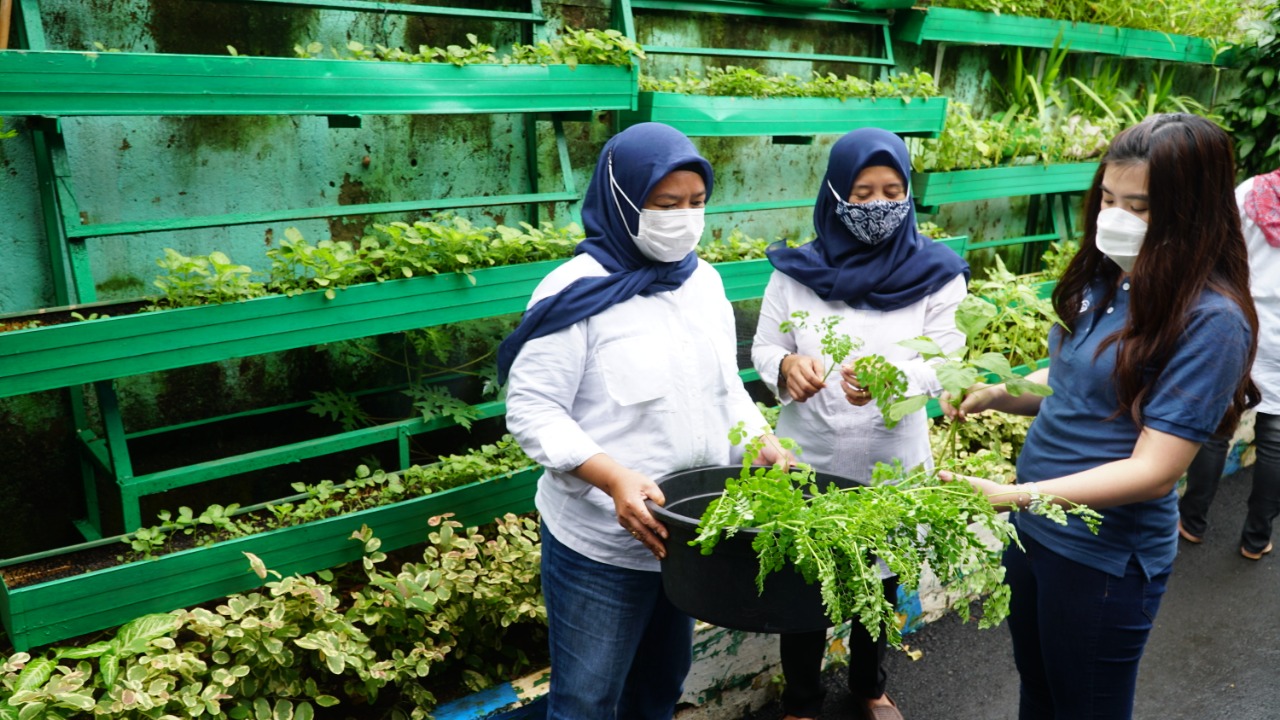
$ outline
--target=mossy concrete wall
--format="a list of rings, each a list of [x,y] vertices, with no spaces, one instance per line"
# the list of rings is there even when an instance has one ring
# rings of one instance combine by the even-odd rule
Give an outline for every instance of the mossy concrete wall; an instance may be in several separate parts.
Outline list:
[[[330,205],[527,192],[524,121],[511,115],[365,117],[359,128],[335,128],[320,117],[81,118],[64,120],[72,191],[86,224]],[[402,46],[464,44],[470,32],[502,49],[521,39],[520,24],[477,19],[324,11],[208,0],[41,0],[42,18],[51,49],[87,50],[98,44],[123,51],[224,54],[231,45],[239,54],[291,56],[294,45],[315,41],[342,48],[348,40]],[[0,455],[11,491],[0,499],[0,558],[51,546],[81,508],[79,463],[69,441],[72,426],[58,392],[0,401]],[[126,422],[134,430],[305,397],[332,384],[344,367],[310,351],[290,353],[121,381]],[[150,294],[158,258],[168,246],[190,256],[220,250],[262,272],[270,266],[266,254],[292,225],[311,240],[359,238],[369,222],[413,218],[353,217],[88,239],[96,291],[103,300]],[[29,132],[0,144],[0,314],[50,306],[54,300]],[[642,44],[751,48],[853,55],[878,53],[874,40],[864,31],[825,24],[671,12],[640,12],[636,21]],[[819,137],[810,144],[788,144],[765,138],[694,139],[717,171],[716,203],[814,197],[834,137]],[[935,70],[945,95],[995,110],[1009,55],[1002,49],[949,47],[939,64],[936,46],[894,45],[898,70]],[[846,63],[724,59],[653,54],[643,70],[660,77],[731,63],[805,77],[814,71],[876,78],[882,68]],[[933,219],[952,232],[979,240],[1021,234],[1026,201],[998,201],[946,208]],[[711,216],[708,230],[714,239],[737,227],[755,237],[806,236],[813,230],[809,209]],[[585,187],[600,148],[612,132],[612,117],[604,113],[566,126],[577,188]],[[609,3],[603,1],[544,3],[552,27],[610,27]],[[542,122],[536,160],[544,190],[561,181],[549,125]],[[1179,67],[1178,91],[1208,103],[1214,82],[1214,69]],[[524,206],[465,210],[477,223],[533,221]],[[1124,60],[1132,83],[1142,83],[1158,65]],[[543,217],[566,223],[575,216],[572,207],[543,207]],[[471,0],[469,7],[524,11],[526,4]],[[1071,58],[1068,72],[1087,77],[1093,58]]]

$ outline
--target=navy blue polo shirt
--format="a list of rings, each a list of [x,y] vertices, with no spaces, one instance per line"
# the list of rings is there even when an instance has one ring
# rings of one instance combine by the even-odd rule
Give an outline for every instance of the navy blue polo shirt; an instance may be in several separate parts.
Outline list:
[[[1118,404],[1112,377],[1115,367],[1117,343],[1095,358],[1099,343],[1125,325],[1130,297],[1127,279],[1117,291],[1110,307],[1097,307],[1106,295],[1104,286],[1095,283],[1086,293],[1075,332],[1069,334],[1058,325],[1051,332],[1050,384],[1054,394],[1043,399],[1017,463],[1018,482],[1031,482],[1058,478],[1131,456],[1140,431],[1128,413],[1110,419]],[[1150,428],[1194,442],[1205,442],[1221,422],[1246,367],[1251,331],[1239,306],[1215,292],[1206,290],[1191,310],[1181,342],[1142,406],[1142,421]],[[1171,567],[1176,551],[1177,496],[1173,490],[1163,498],[1104,509],[1100,534],[1093,536],[1082,522],[1072,518],[1065,527],[1029,513],[1014,513],[1016,528],[1067,558],[1121,578],[1131,559],[1136,557],[1148,578]]]

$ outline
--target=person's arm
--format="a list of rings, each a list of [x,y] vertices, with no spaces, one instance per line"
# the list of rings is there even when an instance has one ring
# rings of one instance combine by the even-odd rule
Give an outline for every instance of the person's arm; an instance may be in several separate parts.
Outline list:
[[[992,410],[1018,415],[1031,416],[1038,414],[1043,397],[1029,393],[1023,393],[1016,397],[1008,393],[1004,383],[993,385],[971,388],[958,409],[952,406],[949,394],[943,393],[941,406],[945,415],[953,420],[966,421],[969,416]],[[1050,369],[1046,367],[1035,371],[1026,376],[1027,380],[1048,386]]]
[[[797,353],[798,348],[794,335],[780,331],[780,325],[790,319],[791,308],[787,306],[779,273],[775,271],[766,288],[752,345],[752,362],[762,380],[784,405],[792,401],[803,402],[826,386],[822,381],[823,370],[821,359]]]
[[[1005,485],[981,478],[964,477],[976,488],[983,492],[997,506],[1026,508],[1033,493],[1052,496],[1098,509],[1157,499],[1168,494],[1193,460],[1201,444],[1147,427],[1141,432],[1130,457],[1101,465],[1088,470],[1054,479],[1014,485]]]
[[[506,424],[508,429],[529,457],[548,469],[572,475],[601,489],[613,499],[618,523],[630,531],[660,559],[665,553],[662,542],[667,532],[643,504],[646,497],[662,505],[665,497],[650,477],[625,467],[606,454],[570,414],[584,372],[589,351],[584,322],[561,331],[527,342],[513,363],[508,384]]]

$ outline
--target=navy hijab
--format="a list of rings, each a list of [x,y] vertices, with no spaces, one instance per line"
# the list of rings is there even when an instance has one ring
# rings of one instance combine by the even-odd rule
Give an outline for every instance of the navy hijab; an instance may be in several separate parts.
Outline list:
[[[832,189],[843,199],[847,197],[859,173],[867,167],[886,166],[896,170],[906,183],[910,178],[910,161],[906,146],[898,136],[881,129],[868,128],[851,131],[833,145],[826,174],[819,190],[814,211],[815,241],[797,248],[787,248],[784,243],[776,243],[768,250],[768,257],[775,268],[810,288],[822,299],[843,301],[856,309],[893,310],[907,306],[937,291],[962,272],[968,280],[969,265],[950,249],[919,234],[913,206],[893,236],[874,246],[856,239],[836,214],[838,203]]]
[[[709,200],[713,185],[713,172],[707,160],[700,156],[688,138],[677,130],[661,123],[641,123],[624,130],[606,142],[584,197],[582,215],[587,237],[575,247],[575,254],[587,253],[599,262],[609,275],[577,279],[555,295],[542,299],[526,312],[519,326],[500,345],[498,351],[498,380],[504,384],[512,364],[526,342],[558,331],[633,297],[678,289],[697,267],[697,257],[692,251],[678,262],[653,262],[640,253],[631,236],[639,227],[639,213],[610,184],[610,166],[619,190],[637,207],[642,207],[651,190],[670,173],[681,168],[701,174]]]

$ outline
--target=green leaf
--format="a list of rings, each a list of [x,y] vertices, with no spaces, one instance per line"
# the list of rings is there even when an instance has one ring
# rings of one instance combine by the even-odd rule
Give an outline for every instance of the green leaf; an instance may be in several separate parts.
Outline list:
[[[946,352],[933,340],[924,336],[900,341],[899,340],[898,345],[917,352],[923,357],[927,359],[934,357],[945,356]]]
[[[35,690],[44,686],[51,676],[57,664],[54,660],[46,658],[33,658],[22,670],[15,682],[13,688],[15,692]]]
[[[915,395],[892,404],[884,414],[895,422],[925,407],[929,399],[927,395]]]
[[[144,652],[153,640],[174,633],[182,624],[180,618],[173,614],[151,614],[133,620],[121,627],[113,641],[117,654],[125,657]]]

